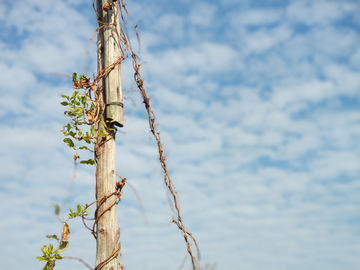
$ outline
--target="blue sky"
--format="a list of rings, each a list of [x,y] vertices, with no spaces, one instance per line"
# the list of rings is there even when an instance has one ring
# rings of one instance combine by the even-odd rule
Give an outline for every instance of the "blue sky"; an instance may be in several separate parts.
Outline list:
[[[160,130],[171,175],[179,193],[183,218],[187,228],[196,238],[202,253],[201,265],[216,265],[216,269],[277,269],[360,269],[360,241],[360,112],[360,6],[358,1],[279,1],[234,1],[230,0],[208,1],[130,1],[125,1],[134,20],[138,23],[142,49],[139,55],[143,63],[143,75]],[[1,0],[0,5],[0,211],[2,218],[0,225],[0,269],[18,269],[26,264],[26,269],[39,269],[44,265],[34,259],[41,254],[40,248],[49,242],[45,234],[61,234],[62,225],[53,214],[52,203],[60,203],[66,194],[73,174],[72,152],[66,148],[60,130],[66,122],[60,95],[72,93],[71,79],[48,75],[54,73],[71,74],[75,72],[82,73],[85,67],[89,76],[97,71],[95,43],[91,44],[89,60],[84,57],[90,38],[97,27],[91,1]],[[126,187],[118,210],[123,255],[122,259],[125,269],[178,269],[186,253],[185,243],[177,227],[171,224],[172,214],[168,205],[155,141],[151,137],[140,94],[134,91],[125,102],[125,114],[130,117],[117,137],[117,170],[120,175],[127,178],[140,194],[145,207],[150,229],[146,227],[134,194]],[[66,256],[78,256],[94,266],[95,241],[78,219],[69,222],[72,234]],[[94,201],[94,170],[84,165],[78,167],[74,191],[68,206]],[[122,66],[124,91],[133,85],[131,62],[129,58]],[[82,269],[78,261],[59,261],[56,269]],[[138,46],[130,27],[133,47]],[[190,259],[183,269],[190,269]]]

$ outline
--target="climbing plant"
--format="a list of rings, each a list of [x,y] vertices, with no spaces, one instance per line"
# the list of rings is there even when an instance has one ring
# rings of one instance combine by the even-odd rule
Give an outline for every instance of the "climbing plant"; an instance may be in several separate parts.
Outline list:
[[[95,166],[96,170],[95,178],[98,178],[98,166],[99,150],[108,140],[114,140],[116,131],[111,120],[102,121],[105,110],[104,99],[101,87],[101,79],[127,58],[131,57],[134,70],[134,81],[141,96],[147,112],[150,129],[157,143],[160,163],[164,173],[164,181],[172,196],[178,218],[172,220],[175,225],[182,231],[192,263],[194,269],[199,268],[198,263],[193,254],[190,241],[194,242],[200,258],[200,253],[196,242],[191,233],[186,230],[180,212],[178,201],[178,194],[168,172],[168,168],[164,154],[160,133],[155,124],[155,115],[151,107],[140,71],[141,64],[137,55],[133,50],[123,28],[117,28],[115,24],[101,22],[101,17],[93,5],[100,26],[96,30],[94,34],[107,25],[112,27],[116,34],[118,43],[120,44],[121,56],[118,60],[99,71],[96,77],[92,80],[84,74],[79,75],[74,72],[72,78],[74,92],[70,95],[61,95],[64,100],[60,103],[65,109],[64,114],[68,120],[61,131],[65,138],[63,140],[67,146],[74,150],[74,162]],[[55,266],[55,262],[65,258],[59,254],[63,252],[69,247],[70,230],[67,221],[76,218],[81,218],[86,228],[90,230],[95,238],[97,234],[96,225],[103,214],[119,201],[121,200],[122,190],[127,182],[127,178],[123,178],[116,174],[120,179],[116,184],[115,191],[97,200],[83,206],[77,205],[76,210],[70,209],[67,218],[60,219],[63,224],[62,236],[48,235],[46,237],[57,241],[58,246],[55,250],[54,244],[44,245],[41,250],[43,255],[36,258],[42,261],[46,262],[44,270],[52,270]],[[128,25],[125,16],[133,22],[133,21],[122,0],[107,1],[102,8],[105,12],[116,8],[116,18],[120,18],[124,26]],[[108,259],[96,266],[95,270],[101,270],[107,263],[120,254],[120,244],[114,247],[114,252]],[[115,199],[109,207],[99,214],[98,209],[107,199],[115,195]],[[81,151],[89,151],[95,156],[91,159],[81,159]],[[95,215],[93,219],[88,218],[89,209],[92,205],[96,205]],[[60,217],[60,205],[55,205],[55,213]],[[136,34],[139,40],[137,25],[133,23]],[[94,222],[91,227],[86,224],[90,221]],[[91,269],[86,263],[78,259]]]

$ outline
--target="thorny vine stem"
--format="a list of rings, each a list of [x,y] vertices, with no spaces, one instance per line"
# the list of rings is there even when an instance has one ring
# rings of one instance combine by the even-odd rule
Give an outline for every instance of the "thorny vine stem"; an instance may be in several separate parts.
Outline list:
[[[149,122],[150,129],[153,135],[157,142],[159,155],[159,159],[164,173],[164,181],[166,185],[171,193],[173,197],[175,206],[177,213],[177,221],[173,220],[174,223],[176,223],[179,229],[182,230],[187,246],[187,251],[191,257],[193,268],[196,269],[197,267],[197,262],[195,258],[192,253],[191,246],[188,237],[190,237],[194,242],[196,246],[198,254],[198,258],[200,258],[200,251],[198,247],[197,243],[194,238],[190,233],[186,231],[184,223],[181,217],[180,210],[178,203],[178,196],[177,192],[168,172],[167,164],[166,163],[166,159],[164,155],[163,146],[161,141],[160,134],[155,124],[155,115],[151,108],[149,99],[147,96],[146,91],[144,85],[144,81],[140,73],[141,64],[138,63],[138,56],[134,53],[130,45],[129,48],[133,62],[134,74],[134,78],[143,99],[144,104],[148,114]],[[139,37],[137,29],[137,25],[134,23],[123,2],[123,0],[121,0],[121,4],[128,16],[132,21],[134,25],[136,31],[136,35],[139,41]],[[121,11],[121,15],[122,19],[125,23],[120,5],[119,6],[119,10]]]
[[[129,48],[133,60],[134,78],[143,99],[144,104],[148,114],[149,122],[150,129],[153,135],[157,142],[159,155],[159,159],[164,173],[164,181],[166,185],[171,193],[173,197],[175,206],[177,213],[177,221],[173,220],[173,222],[177,224],[178,228],[183,231],[184,237],[187,244],[187,248],[188,252],[191,257],[193,268],[196,269],[197,267],[197,262],[195,258],[192,253],[191,246],[188,237],[190,237],[194,242],[196,246],[199,259],[200,257],[200,251],[198,247],[197,243],[194,238],[190,233],[186,231],[184,223],[181,217],[180,210],[178,203],[178,196],[177,192],[168,172],[167,164],[166,163],[166,159],[164,155],[163,146],[161,141],[160,134],[155,124],[155,115],[151,108],[149,99],[147,96],[146,91],[144,87],[144,82],[140,73],[141,64],[138,63],[138,57],[133,51],[131,47]],[[122,6],[126,12],[129,17],[131,18],[128,12],[125,7],[123,0],[121,0]],[[137,38],[138,36],[137,27],[136,23],[135,25],[136,32]]]

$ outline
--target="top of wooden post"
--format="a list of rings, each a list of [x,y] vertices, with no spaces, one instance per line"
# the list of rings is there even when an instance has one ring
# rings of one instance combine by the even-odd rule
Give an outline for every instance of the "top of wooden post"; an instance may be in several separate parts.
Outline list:
[[[98,8],[98,14],[103,17],[97,19],[102,23],[98,23],[99,27],[104,26],[103,22],[111,24],[99,29],[99,39],[98,46],[101,65],[99,72],[101,72],[109,66],[119,61],[122,56],[121,53],[119,37],[118,33],[120,30],[119,16],[116,16],[117,8],[116,2],[106,4],[112,5],[112,9],[106,11],[102,9]],[[103,77],[102,90],[104,95],[105,109],[105,120],[109,121],[116,126],[123,127],[123,103],[121,79],[121,64],[119,63],[108,73]],[[107,3],[107,0],[102,0],[103,6]]]

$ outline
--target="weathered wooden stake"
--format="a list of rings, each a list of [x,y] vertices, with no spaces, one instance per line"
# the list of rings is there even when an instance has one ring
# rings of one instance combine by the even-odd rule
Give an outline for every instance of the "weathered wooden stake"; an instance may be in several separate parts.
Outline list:
[[[120,57],[120,46],[114,23],[119,31],[119,18],[115,16],[117,9],[116,2],[111,2],[112,9],[106,12],[101,8],[106,4],[107,0],[96,0],[98,14],[102,17],[98,18],[98,27],[102,27],[104,22],[112,25],[103,27],[99,30],[98,51],[98,73],[108,66],[118,61]],[[100,84],[104,99],[105,113],[101,121],[103,123],[107,120],[111,121],[112,125],[123,126],[122,90],[121,85],[121,67],[119,63],[108,75],[103,78]],[[97,243],[96,266],[107,260],[114,252],[118,246],[119,232],[120,234],[117,218],[116,204],[100,218],[97,224]],[[97,179],[97,200],[115,191],[116,185],[115,139],[112,139],[99,147],[98,152],[99,155],[97,163],[98,174]],[[120,265],[117,257],[101,269],[104,270],[118,270]],[[98,210],[97,217],[116,199],[115,195],[108,199]]]

